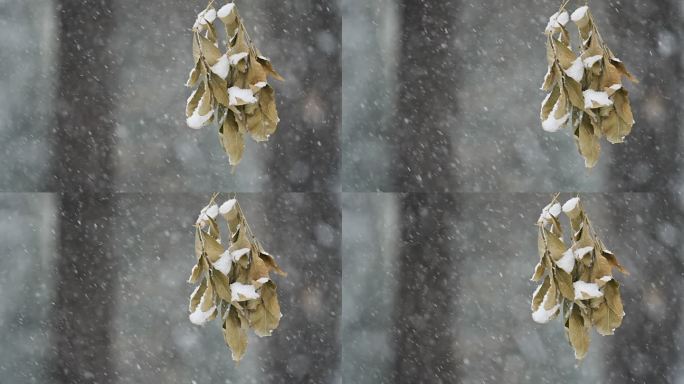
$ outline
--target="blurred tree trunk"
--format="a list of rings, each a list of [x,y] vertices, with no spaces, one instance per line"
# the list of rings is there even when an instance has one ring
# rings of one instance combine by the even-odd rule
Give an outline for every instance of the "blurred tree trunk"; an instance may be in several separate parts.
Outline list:
[[[281,287],[288,286],[289,296],[281,296],[281,306],[284,316],[277,331],[270,338],[262,339],[270,344],[264,351],[273,355],[261,355],[264,362],[264,382],[281,384],[298,383],[332,383],[338,381],[341,356],[340,320],[341,302],[341,220],[339,195],[326,193],[288,194],[288,204],[283,204],[283,200],[268,195],[265,210],[271,233],[264,247],[275,244],[287,255],[277,253],[278,249],[272,250],[288,274],[287,278],[280,278],[278,283]],[[301,217],[302,225],[295,228],[278,229],[284,222],[292,222],[292,217]],[[311,248],[302,248],[302,244],[312,244]],[[294,322],[293,319],[306,319],[302,322]]]
[[[262,51],[268,53],[268,44],[288,46],[288,52],[296,57],[305,57],[299,53],[311,49],[307,56],[318,57],[315,61],[291,61],[297,65],[288,68],[280,67],[278,58],[271,58],[285,78],[284,82],[275,84],[281,120],[278,131],[269,141],[270,152],[266,167],[270,178],[266,188],[272,191],[307,192],[289,214],[277,199],[269,199],[266,210],[270,220],[279,223],[278,215],[296,214],[306,219],[299,233],[311,239],[303,241],[290,235],[285,231],[276,231],[272,241],[288,249],[299,249],[301,244],[319,244],[319,250],[302,250],[288,259],[288,275],[283,284],[291,284],[292,297],[281,299],[282,311],[285,315],[277,332],[268,341],[275,354],[265,359],[266,381],[272,383],[328,383],[333,381],[338,373],[340,363],[339,310],[341,306],[341,266],[339,237],[331,244],[322,244],[319,231],[321,227],[341,229],[340,207],[337,194],[307,194],[311,192],[337,191],[340,165],[339,136],[341,97],[340,41],[341,31],[340,13],[336,1],[294,1],[273,3],[267,1],[267,34]],[[306,319],[305,323],[289,322],[287,313],[295,313]]]
[[[398,262],[398,290],[394,316],[395,352],[394,383],[446,383],[459,382],[453,347],[455,339],[451,311],[454,287],[452,283],[453,266],[449,244],[449,217],[454,214],[455,202],[451,195],[436,194],[449,190],[451,153],[447,111],[456,108],[453,99],[455,84],[450,50],[451,40],[448,31],[453,22],[457,7],[450,1],[403,0],[399,3],[401,30],[398,73],[398,108],[396,112],[395,150],[393,162],[395,179],[393,190],[404,192],[424,191],[432,194],[408,194],[401,197],[401,243]]]
[[[114,27],[114,18],[108,2],[101,0],[62,0],[57,2],[60,25],[59,46],[58,97],[53,169],[49,187],[59,195],[60,204],[58,245],[59,255],[56,267],[56,296],[52,319],[52,332],[55,348],[53,367],[53,381],[59,383],[78,383],[89,382],[106,383],[116,381],[111,353],[112,314],[115,297],[113,290],[118,265],[110,253],[111,220],[115,203],[111,196],[114,173],[111,156],[114,143],[113,137],[111,77],[112,60],[108,47],[109,37]]]
[[[648,237],[647,243],[655,245],[640,250],[638,244],[627,254],[617,255],[630,267],[631,276],[623,277],[621,289],[626,314],[621,327],[616,330],[615,335],[605,340],[611,348],[606,354],[606,383],[674,383],[681,351],[677,333],[680,327],[684,270],[681,257],[682,247],[681,229],[684,225],[681,213],[674,198],[669,193],[654,193],[637,197],[638,201],[644,201],[633,214],[642,219],[638,229],[641,233],[634,235]],[[611,210],[615,228],[620,228],[626,215],[624,199],[613,203]]]
[[[392,174],[396,175],[392,191],[401,192],[448,192],[451,184],[451,167],[454,157],[451,150],[450,136],[449,115],[453,115],[456,107],[455,96],[455,71],[452,42],[449,32],[453,25],[457,7],[453,1],[402,0],[399,5],[401,30],[399,51],[398,81],[398,98],[394,132],[391,138],[395,149],[395,157],[392,162]]]
[[[293,297],[280,299],[284,317],[279,328],[268,341],[275,355],[265,358],[265,381],[272,383],[330,383],[336,377],[340,364],[339,311],[341,307],[341,260],[339,238],[332,244],[322,244],[318,230],[323,227],[341,230],[340,207],[337,194],[308,194],[312,192],[337,191],[340,158],[339,129],[341,98],[340,42],[341,30],[340,13],[336,1],[293,1],[276,3],[267,2],[267,35],[264,39],[262,51],[266,53],[269,43],[289,46],[287,52],[301,58],[300,51],[314,50],[307,55],[319,57],[316,61],[293,61],[298,65],[288,68],[280,67],[278,58],[272,58],[274,64],[285,77],[285,82],[275,84],[281,120],[278,131],[269,141],[270,153],[267,163],[267,172],[271,179],[265,188],[272,191],[307,192],[289,213],[278,199],[269,198],[266,209],[269,221],[282,222],[281,215],[295,214],[305,220],[298,233],[311,239],[302,241],[285,231],[276,231],[272,243],[301,253],[291,255],[287,262],[289,276],[282,283],[292,285]],[[293,323],[288,320],[288,313],[299,312],[307,319],[306,323]],[[300,243],[320,245],[318,250],[300,250]]]
[[[455,214],[456,205],[453,196],[449,194],[426,194],[412,193],[401,196],[401,210],[402,223],[398,275],[398,288],[394,318],[395,323],[394,328],[396,344],[395,351],[395,365],[393,381],[399,383],[451,383],[458,382],[457,365],[453,348],[455,344],[456,331],[454,327],[452,305],[457,288],[453,277],[454,269],[449,243],[454,230],[449,218]]]
[[[339,137],[341,106],[341,79],[340,56],[341,17],[336,0],[323,1],[306,1],[266,2],[268,23],[271,29],[265,44],[288,46],[286,52],[296,57],[314,57],[318,60],[291,60],[297,65],[287,68],[278,65],[278,58],[272,58],[274,64],[283,74],[285,81],[275,83],[279,107],[280,122],[278,130],[270,140],[270,157],[267,165],[270,182],[266,189],[305,192],[339,191],[340,150]],[[312,50],[304,56],[301,52]]]
[[[616,189],[632,192],[677,191],[682,177],[674,177],[680,173],[682,164],[681,137],[682,112],[681,102],[683,73],[682,68],[682,18],[680,2],[676,0],[663,0],[655,3],[623,1],[608,10],[616,34],[623,45],[644,44],[640,49],[649,50],[652,54],[651,59],[645,62],[633,63],[631,69],[641,82],[632,87],[636,91],[631,97],[636,123],[631,134],[624,144],[612,146],[613,154],[611,173]],[[622,47],[616,46],[615,51],[618,56]],[[629,57],[624,57],[626,64],[629,68]],[[624,165],[635,163],[635,167],[629,168]],[[635,95],[639,95],[640,99],[635,99]],[[637,163],[634,159],[641,159]]]
[[[634,88],[641,88],[644,96],[639,100],[633,100],[636,124],[626,144],[614,147],[615,159],[610,172],[612,183],[621,190],[658,192],[649,196],[649,205],[640,209],[638,214],[643,220],[641,227],[659,246],[648,250],[648,255],[624,255],[623,258],[646,258],[633,261],[638,270],[632,272],[641,283],[634,286],[626,284],[622,287],[626,314],[624,323],[611,340],[612,351],[608,354],[607,380],[612,383],[640,383],[673,382],[680,351],[676,335],[680,327],[682,302],[680,295],[684,270],[681,259],[682,242],[681,229],[684,224],[684,213],[676,192],[681,181],[681,140],[682,112],[681,108],[682,70],[681,54],[682,40],[681,7],[678,1],[665,0],[656,2],[622,2],[614,9],[610,9],[613,25],[626,42],[644,42],[644,49],[650,50],[655,57],[641,65],[641,69],[636,74],[643,81]],[[625,169],[626,159],[642,159],[635,169]],[[619,212],[613,209],[616,226],[624,220]]]

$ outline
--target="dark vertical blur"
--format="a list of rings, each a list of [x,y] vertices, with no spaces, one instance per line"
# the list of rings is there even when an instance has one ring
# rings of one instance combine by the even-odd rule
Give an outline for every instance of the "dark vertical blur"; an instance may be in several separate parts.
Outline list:
[[[264,235],[264,245],[275,244],[279,248],[272,250],[279,260],[287,257],[288,277],[280,279],[281,291],[287,289],[287,295],[280,298],[283,318],[278,329],[273,336],[262,340],[268,344],[262,355],[264,377],[262,382],[277,383],[329,383],[338,382],[341,353],[340,327],[341,293],[341,257],[340,252],[341,230],[341,217],[339,197],[335,194],[297,194],[284,206],[283,199],[267,198],[265,211],[269,223],[293,222],[292,216],[296,214],[301,225],[288,229],[278,229],[277,225],[268,225],[269,232]],[[276,252],[288,253],[288,257]]]
[[[622,230],[621,225],[628,216],[637,216],[639,224],[638,229],[632,233],[620,234],[636,244],[622,248],[631,250],[630,254],[618,255],[628,264],[631,275],[623,278],[621,290],[626,314],[622,325],[608,341],[610,348],[606,353],[607,365],[604,371],[608,383],[665,383],[676,382],[681,356],[681,351],[678,333],[681,326],[681,313],[682,301],[679,294],[684,287],[683,281],[684,271],[681,237],[682,217],[671,194],[659,193],[645,195],[644,202],[634,206],[618,201],[613,201],[611,212],[616,229]]]
[[[283,189],[295,192],[317,192],[338,190],[340,160],[339,129],[341,109],[341,80],[340,55],[341,15],[336,0],[322,1],[289,1],[268,3],[267,24],[270,28],[267,40],[269,44],[290,47],[282,53],[290,57],[274,58],[274,66],[280,61],[295,63],[288,72],[283,73],[285,81],[275,85],[278,93],[280,123],[277,133],[269,141],[269,160],[266,172],[270,180],[263,190]]]
[[[110,222],[114,205],[111,195],[114,170],[111,157],[114,143],[112,116],[113,105],[110,84],[112,74],[109,38],[114,27],[114,17],[106,1],[65,1],[58,2],[59,34],[59,61],[57,94],[58,98],[51,187],[60,197],[58,220],[58,259],[56,266],[55,306],[51,321],[55,348],[53,379],[59,383],[93,382],[106,383],[115,381],[111,351],[111,326],[115,293],[112,289],[117,267],[109,252]]]
[[[450,164],[453,158],[450,142],[450,129],[446,116],[457,108],[455,101],[454,53],[450,48],[450,32],[455,19],[451,16],[457,13],[457,7],[453,1],[430,2],[422,0],[405,0],[399,3],[401,29],[399,47],[399,63],[397,77],[399,83],[397,109],[395,115],[395,130],[392,136],[394,151],[391,172],[395,175],[392,191],[408,192],[415,191],[446,192],[452,184]]]
[[[621,2],[608,9],[615,36],[612,40],[616,42],[615,52],[629,51],[629,47],[635,45],[651,53],[650,59],[639,63],[642,71],[634,71],[641,83],[633,86],[640,93],[632,101],[636,123],[631,134],[624,145],[613,146],[614,165],[610,168],[611,180],[617,189],[633,192],[676,191],[680,180],[682,152],[681,147],[682,111],[681,89],[683,84],[682,57],[682,36],[684,32],[682,20],[681,2],[674,0],[664,0],[656,2]]]
[[[642,64],[644,69],[640,76],[643,99],[633,101],[636,123],[632,136],[626,145],[617,146],[614,152],[616,160],[610,170],[610,177],[616,188],[633,191],[657,191],[649,206],[641,207],[637,214],[644,218],[641,228],[656,245],[648,255],[630,255],[637,270],[631,271],[642,284],[625,284],[622,288],[627,316],[612,342],[605,377],[611,383],[641,382],[650,383],[675,381],[681,354],[677,333],[681,326],[681,297],[675,292],[681,292],[684,269],[681,228],[684,223],[681,196],[677,194],[681,162],[681,134],[682,118],[681,99],[682,79],[682,40],[681,1],[664,0],[656,2],[622,2],[610,11],[611,20],[619,35],[625,35],[624,44],[634,41],[641,42],[644,48],[652,52],[652,59]],[[612,209],[614,222],[621,223],[626,213]],[[630,159],[642,159],[633,167],[623,167]]]
[[[55,302],[51,319],[53,344],[55,349],[53,367],[53,380],[57,383],[70,383],[91,382],[106,383],[115,382],[114,371],[114,362],[111,355],[112,329],[116,299],[115,285],[117,269],[117,264],[110,251],[111,220],[113,215],[113,202],[111,197],[97,194],[74,194],[66,193],[61,196],[58,218],[59,230],[56,269]]]
[[[454,346],[456,340],[452,305],[455,301],[453,294],[456,277],[453,269],[455,265],[449,244],[454,235],[455,228],[450,219],[456,209],[454,195],[440,194],[415,194],[401,195],[401,246],[399,250],[397,283],[398,287],[394,318],[394,335],[396,343],[393,382],[400,383],[449,383],[458,382],[458,377]]]
[[[393,378],[395,382],[407,383],[428,382],[440,383],[456,382],[457,375],[453,352],[454,336],[450,313],[451,302],[449,290],[454,275],[450,273],[452,262],[449,252],[449,231],[448,218],[455,205],[453,199],[447,195],[429,194],[410,194],[402,196],[400,204],[402,217],[401,232],[402,245],[399,250],[397,305],[395,309],[394,328],[396,345]],[[399,6],[401,32],[398,73],[399,89],[395,121],[396,127],[393,168],[394,180],[393,188],[408,192],[414,191],[445,192],[451,183],[449,166],[452,156],[444,109],[447,104],[449,109],[455,108],[452,101],[455,81],[451,75],[452,63],[449,47],[449,31],[456,8],[452,2],[429,2],[418,0],[403,0]]]
[[[112,164],[112,155],[115,145],[113,128],[112,113],[115,106],[110,86],[113,80],[112,64],[113,54],[108,47],[114,26],[114,16],[106,1],[97,0],[79,1],[62,0],[58,3],[59,33],[59,61],[56,116],[56,127],[53,154],[54,154],[51,185],[53,190],[86,193],[97,191],[110,191],[112,187],[114,171]]]

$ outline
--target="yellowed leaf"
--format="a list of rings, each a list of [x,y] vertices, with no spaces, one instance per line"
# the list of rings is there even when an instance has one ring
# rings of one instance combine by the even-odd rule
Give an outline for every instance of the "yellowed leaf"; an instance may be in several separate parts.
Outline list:
[[[188,280],[188,282],[193,284],[197,282],[198,280],[203,274],[205,272],[203,268],[203,263],[199,260],[198,259],[198,263],[192,268],[191,275]]]
[[[244,136],[239,130],[234,114],[229,110],[226,115],[222,128],[221,134],[222,144],[229,157],[230,164],[235,166],[241,161],[244,151],[245,144],[244,143]]]
[[[249,267],[249,279],[253,281],[259,280],[261,278],[268,278],[270,269],[268,265],[259,257],[254,257]]]
[[[231,300],[230,283],[228,278],[224,274],[217,270],[213,268],[211,277],[214,288],[219,297],[226,302],[230,302]]]
[[[616,111],[618,116],[626,125],[630,126],[634,124],[634,120],[628,95],[628,91],[624,89],[620,89],[613,95],[613,99]]]
[[[214,293],[213,288],[211,284],[207,284],[204,292],[201,299],[200,304],[200,310],[203,312],[207,312],[215,305],[214,298]]]
[[[239,316],[235,308],[230,308],[228,315],[224,324],[224,338],[232,353],[232,359],[235,361],[240,361],[246,352],[247,344],[247,332],[242,320]]]
[[[578,128],[578,135],[577,137],[579,150],[585,160],[585,165],[588,169],[594,167],[598,161],[600,152],[600,145],[598,137],[594,134],[593,129],[589,121],[588,116],[585,116],[580,124]]]
[[[564,298],[568,300],[574,300],[574,291],[572,279],[572,276],[560,268],[555,268],[556,283],[559,290]]]
[[[583,96],[581,84],[577,82],[571,78],[565,78],[565,88],[567,95],[568,99],[575,108],[580,109],[584,109],[584,96]]]
[[[275,260],[273,256],[266,252],[262,250],[263,251],[260,251],[259,257],[263,260],[265,264],[271,268],[274,272],[282,276],[287,276],[287,273],[282,270],[278,265]]]
[[[545,272],[545,268],[544,264],[540,261],[535,267],[535,271],[532,278],[530,279],[533,281],[538,281],[543,277]]]
[[[268,282],[262,286],[260,290],[261,297],[260,301],[254,301],[260,303],[250,315],[250,325],[258,336],[262,337],[271,335],[273,330],[277,328],[281,317],[280,308],[277,298],[275,284]]]
[[[204,83],[200,83],[196,91],[195,90],[188,100],[186,106],[186,117],[190,117],[196,109],[205,92],[205,88]]]
[[[589,347],[590,339],[588,331],[589,329],[585,326],[583,317],[578,306],[576,304],[572,309],[569,319],[568,330],[568,338],[575,351],[575,356],[579,361],[585,357]]]
[[[274,68],[270,60],[264,56],[258,55],[257,58],[258,61],[266,71],[269,75],[278,80],[283,81],[284,79]]]
[[[199,304],[202,297],[206,289],[207,285],[206,279],[203,279],[199,286],[196,289],[190,297],[189,310],[190,313],[194,312]]]
[[[201,55],[203,56],[208,66],[212,66],[216,64],[222,54],[216,45],[210,40],[206,38],[200,34],[195,34],[198,38]]]
[[[227,85],[226,81],[222,79],[214,73],[211,73],[209,83],[212,93],[217,102],[225,107],[229,107],[229,102],[227,90]]]
[[[218,260],[220,256],[225,250],[223,246],[215,239],[203,233],[202,231],[203,235],[204,249],[210,262],[214,263]]]
[[[544,229],[544,235],[547,243],[551,258],[555,261],[558,261],[567,248],[564,243],[557,234],[552,233]]]
[[[532,299],[531,308],[533,312],[537,310],[541,305],[545,296],[549,289],[551,280],[550,276],[546,276],[546,277],[540,286],[535,292]]]

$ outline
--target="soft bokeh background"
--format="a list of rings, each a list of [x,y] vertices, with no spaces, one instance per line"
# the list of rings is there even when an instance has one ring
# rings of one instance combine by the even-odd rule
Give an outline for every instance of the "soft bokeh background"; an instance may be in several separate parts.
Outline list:
[[[545,94],[540,88],[546,70],[544,29],[550,15],[557,11],[561,0],[490,1],[457,0],[433,1],[411,0],[343,0],[343,66],[342,187],[344,191],[436,192],[445,191],[530,192],[581,191],[639,191],[680,190],[684,184],[682,173],[682,111],[684,4],[681,0],[590,1],[590,8],[607,44],[641,81],[638,85],[628,84],[636,121],[632,134],[623,145],[602,144],[601,157],[597,167],[587,172],[569,130],[552,134],[543,131],[539,119],[539,106]],[[584,1],[570,1],[568,8],[571,12]]]
[[[227,189],[243,191],[279,190],[284,191],[324,191],[336,189],[340,163],[339,138],[341,75],[339,55],[341,50],[341,18],[335,1],[324,2],[304,0],[273,3],[266,0],[239,2],[239,10],[256,45],[264,55],[269,56],[286,81],[273,80],[281,120],[278,131],[269,142],[258,144],[249,139],[242,163],[232,175],[214,126],[192,131],[185,124],[184,107],[191,90],[183,86],[192,63],[190,30],[198,12],[204,9],[206,2],[177,0],[158,2],[82,0],[78,1],[36,0],[18,1],[0,0],[0,138],[5,148],[0,155],[5,170],[0,176],[0,191],[51,191],[51,162],[67,149],[55,139],[61,129],[73,129],[74,122],[59,123],[55,116],[86,112],[94,103],[102,105],[100,113],[88,120],[93,141],[85,141],[80,151],[95,153],[83,162],[105,157],[103,166],[112,169],[111,189],[125,192],[168,192],[209,191]],[[91,81],[99,88],[92,100],[84,96]],[[68,106],[73,88],[79,90],[72,100],[77,106],[73,113]],[[60,70],[59,59],[71,59],[73,64]]]
[[[547,383],[570,382],[603,383],[684,383],[684,357],[681,350],[684,340],[682,290],[684,286],[684,258],[682,254],[682,222],[672,210],[671,201],[659,194],[581,194],[585,208],[600,237],[632,274],[619,277],[626,317],[614,336],[604,337],[593,332],[588,355],[581,364],[576,363],[572,349],[566,341],[560,319],[544,325],[533,322],[530,309],[531,295],[537,285],[529,280],[538,260],[535,223],[542,209],[553,197],[548,194],[350,194],[343,197],[343,269],[342,368],[344,383]]]
[[[609,382],[684,383],[682,303],[684,200],[682,196],[682,49],[684,0],[595,1],[590,5],[606,42],[642,82],[628,85],[637,122],[627,143],[615,147],[604,143],[598,168],[586,172],[569,132],[546,134],[539,126],[540,81],[545,71],[543,28],[559,0],[444,0],[237,1],[254,42],[287,79],[275,85],[281,120],[279,130],[267,144],[249,142],[241,164],[232,175],[213,128],[196,131],[185,128],[183,109],[190,91],[183,86],[191,61],[189,30],[204,2],[175,0],[160,2],[85,0],[0,0],[0,160],[4,166],[0,176],[0,249],[0,381],[14,383],[216,383],[354,383]],[[186,318],[187,296],[193,288],[184,283],[192,261],[192,223],[213,190],[237,191],[256,233],[290,275],[278,280],[285,319],[272,338],[251,340],[247,356],[238,367],[232,363],[217,327],[194,328]],[[615,337],[594,336],[588,359],[577,366],[559,324],[541,326],[530,321],[529,298],[534,287],[528,280],[536,259],[534,222],[553,191],[582,192],[599,232],[633,274],[623,278],[627,318]]]
[[[340,209],[338,197],[319,194],[242,194],[238,196],[252,228],[263,246],[274,255],[288,277],[275,276],[283,317],[278,330],[269,338],[259,338],[250,333],[247,353],[240,365],[232,362],[217,320],[199,328],[188,321],[187,300],[194,287],[186,282],[194,261],[194,222],[200,208],[206,204],[208,196],[197,194],[120,194],[113,197],[113,215],[105,218],[84,218],[79,228],[85,235],[91,226],[98,226],[100,238],[109,240],[98,244],[102,251],[92,255],[67,257],[72,263],[65,266],[59,256],[58,200],[51,194],[0,194],[0,226],[4,234],[0,262],[0,348],[0,375],[3,383],[109,382],[114,383],[252,383],[339,382],[340,341],[339,324],[341,302]],[[59,347],[65,341],[80,349],[82,361],[74,361],[68,348]],[[72,269],[82,270],[82,278],[58,281]],[[57,372],[58,367],[74,370],[64,376]],[[59,320],[66,311],[66,325]],[[73,364],[56,365],[65,359]],[[90,351],[93,362],[86,358]]]

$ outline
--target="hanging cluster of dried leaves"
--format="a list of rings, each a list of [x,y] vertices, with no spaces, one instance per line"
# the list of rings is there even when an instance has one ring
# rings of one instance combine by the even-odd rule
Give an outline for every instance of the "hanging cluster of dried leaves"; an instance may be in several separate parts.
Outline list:
[[[589,332],[593,325],[600,335],[612,335],[615,329],[620,326],[624,315],[618,282],[613,277],[613,267],[626,274],[626,270],[619,264],[615,255],[606,249],[601,240],[597,237],[578,197],[569,200],[563,205],[554,200],[544,208],[537,224],[539,228],[538,245],[540,260],[536,266],[532,280],[537,282],[543,279],[542,284],[534,291],[532,299],[532,318],[539,323],[546,323],[557,316],[562,310],[566,336],[574,350],[576,359],[583,359],[587,352],[590,340]],[[561,211],[565,213],[570,222],[572,236],[570,245],[566,245],[560,221]]]
[[[623,86],[621,77],[626,76],[631,82],[637,82],[634,77],[604,43],[587,6],[580,7],[570,16],[563,6],[560,11],[552,16],[546,29],[548,70],[542,87],[543,91],[550,91],[542,103],[540,115],[543,129],[553,133],[568,125],[573,129],[579,153],[584,157],[586,167],[591,168],[598,162],[600,149],[600,139],[603,135],[611,143],[621,143],[631,131],[634,121],[628,96],[628,92]],[[579,57],[573,52],[570,39],[566,26],[571,19],[578,28],[581,44]]]
[[[255,141],[265,141],[275,132],[279,119],[276,107],[274,91],[267,81],[267,75],[282,80],[267,58],[261,55],[258,49],[252,44],[234,3],[228,3],[216,11],[210,4],[198,16],[193,28],[193,56],[195,65],[189,75],[186,85],[190,87],[197,87],[187,100],[186,113],[188,126],[197,129],[216,121],[219,127],[219,135],[221,143],[228,155],[230,164],[234,166],[240,162],[244,151],[244,135],[249,134]],[[219,39],[213,23],[218,17],[225,27],[227,45],[224,53],[219,47]]]
[[[202,210],[196,224],[195,251],[198,263],[193,267],[189,283],[200,283],[191,295],[189,307],[191,323],[201,325],[218,317],[222,322],[225,341],[231,350],[233,360],[239,361],[245,353],[247,345],[247,329],[251,327],[259,337],[270,336],[273,330],[278,327],[281,315],[275,284],[270,278],[270,271],[285,275],[271,255],[265,252],[250,230],[240,206],[235,199],[230,199],[219,207],[213,200]],[[226,220],[230,235],[227,242],[222,241],[217,218],[219,214]]]

